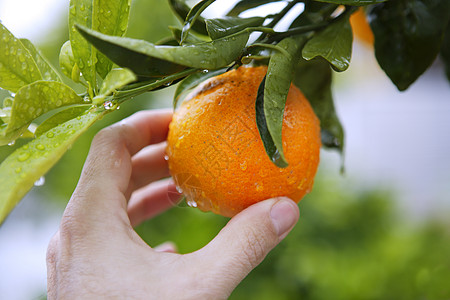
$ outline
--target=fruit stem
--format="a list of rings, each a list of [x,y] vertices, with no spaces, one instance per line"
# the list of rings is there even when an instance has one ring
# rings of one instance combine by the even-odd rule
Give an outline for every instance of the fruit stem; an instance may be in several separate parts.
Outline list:
[[[267,27],[272,28],[291,10],[299,1],[292,1],[285,6],[285,8],[277,14],[275,16],[272,20],[267,26]]]
[[[114,98],[119,104],[124,102],[132,98],[142,94],[153,90],[164,85],[169,85],[173,82],[181,78],[183,78],[194,73],[202,71],[199,69],[187,69],[177,73],[151,83],[133,89],[121,91],[116,91],[114,94]]]
[[[270,28],[273,28],[286,14],[298,3],[303,1],[292,1],[285,6],[282,11],[281,11],[277,14],[275,14],[273,18],[268,25],[264,27]],[[266,38],[266,37],[272,33],[263,31],[263,35],[262,33],[255,42],[260,42]]]
[[[277,45],[269,44],[258,43],[254,43],[247,47],[247,50],[252,49],[250,48],[258,47],[275,50],[280,52],[288,57],[292,56],[286,50],[281,47]]]
[[[296,27],[288,30],[284,32],[277,32],[273,34],[269,34],[267,37],[267,42],[271,43],[273,42],[277,42],[287,37],[302,34],[312,31],[320,30],[329,24],[329,22],[320,22],[320,23],[302,26]]]

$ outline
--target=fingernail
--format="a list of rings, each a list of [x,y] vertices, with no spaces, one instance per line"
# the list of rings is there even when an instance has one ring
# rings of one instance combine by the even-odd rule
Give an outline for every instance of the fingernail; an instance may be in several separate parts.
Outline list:
[[[298,210],[296,205],[293,201],[286,198],[281,198],[272,208],[270,214],[273,224],[276,230],[279,237],[283,237],[293,225],[297,222],[298,218]]]

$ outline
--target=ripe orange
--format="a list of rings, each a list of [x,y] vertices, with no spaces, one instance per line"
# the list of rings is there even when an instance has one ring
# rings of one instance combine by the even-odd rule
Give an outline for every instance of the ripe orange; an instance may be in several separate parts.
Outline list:
[[[373,46],[374,42],[374,36],[371,28],[368,22],[363,8],[361,7],[354,13],[350,16],[350,21],[353,32],[356,38],[357,38],[366,44],[366,45]]]
[[[321,145],[319,121],[309,103],[297,87],[291,85],[284,114],[282,133],[283,148],[289,165],[287,168],[279,168],[273,164],[266,153],[257,128],[255,117],[255,101],[258,88],[267,70],[267,67],[241,67],[207,80],[191,93],[174,114],[169,130],[167,152],[170,170],[175,182],[182,190],[189,205],[230,217],[258,201],[277,196],[288,196],[297,202],[311,190],[319,161],[319,154]]]

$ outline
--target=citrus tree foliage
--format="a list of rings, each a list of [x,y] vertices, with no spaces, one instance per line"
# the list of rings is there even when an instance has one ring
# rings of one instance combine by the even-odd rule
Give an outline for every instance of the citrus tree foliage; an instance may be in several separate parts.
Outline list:
[[[7,28],[0,24],[0,88],[11,92],[3,99],[0,111],[0,145],[14,144],[17,139],[26,139],[26,143],[8,156],[0,165],[0,223],[41,176],[47,172],[88,127],[126,102],[141,94],[179,84],[174,97],[174,103],[182,100],[186,92],[205,79],[245,64],[268,64],[269,73],[261,85],[255,102],[258,128],[267,153],[275,164],[281,167],[287,166],[281,142],[282,122],[287,91],[291,82],[299,86],[310,101],[321,122],[323,146],[342,152],[344,145],[344,131],[334,109],[331,85],[332,73],[346,70],[351,62],[352,33],[348,18],[360,6],[366,6],[375,36],[375,53],[381,67],[400,90],[404,90],[424,72],[440,52],[449,70],[449,34],[450,2],[446,0],[316,0],[239,0],[230,10],[212,18],[205,18],[202,14],[215,0],[197,1],[191,8],[184,0],[168,0],[174,15],[182,22],[170,28],[171,35],[154,42],[126,37],[132,0],[69,0],[69,40],[62,46],[59,58],[60,70],[68,78],[64,79],[29,40],[16,38]],[[240,14],[271,2],[284,2],[284,8],[266,15],[244,18]],[[303,11],[292,18],[288,30],[276,31],[273,27],[297,5],[303,5]],[[250,39],[250,34],[256,34],[256,39]]]

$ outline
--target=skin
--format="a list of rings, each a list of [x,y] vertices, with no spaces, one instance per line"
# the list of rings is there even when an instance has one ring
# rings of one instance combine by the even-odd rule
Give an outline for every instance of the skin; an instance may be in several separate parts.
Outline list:
[[[99,132],[94,139],[79,182],[64,212],[59,230],[49,243],[47,254],[48,284],[48,299],[226,299],[236,287],[290,231],[298,220],[299,212],[296,203],[287,198],[268,199],[251,206],[234,217],[208,245],[192,253],[178,255],[173,244],[168,243],[152,248],[138,236],[133,227],[175,205],[179,198],[172,179],[161,179],[169,176],[167,163],[164,159],[165,141],[172,115],[169,110],[142,111]]]

